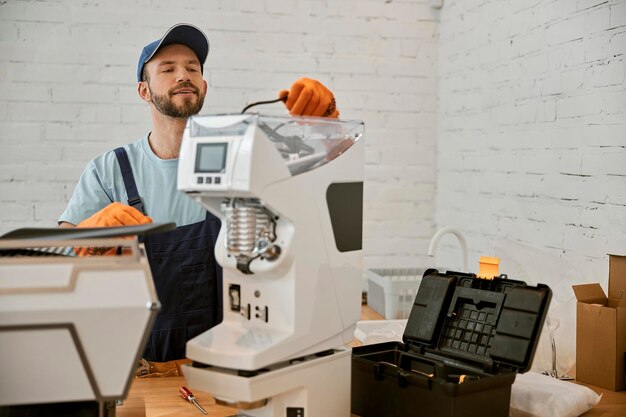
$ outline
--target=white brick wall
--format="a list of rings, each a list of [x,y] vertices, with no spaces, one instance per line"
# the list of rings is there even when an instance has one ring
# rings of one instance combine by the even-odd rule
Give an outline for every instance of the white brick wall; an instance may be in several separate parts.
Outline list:
[[[141,47],[162,35],[169,26],[182,21],[196,24],[207,32],[212,48],[204,71],[210,88],[203,112],[238,112],[249,102],[271,98],[301,76],[316,77],[334,89],[343,117],[365,120],[367,147],[365,222],[366,267],[410,265],[420,261],[434,228],[434,199],[435,191],[437,22],[428,0],[339,0],[201,0],[176,2],[160,0],[106,1],[42,0],[38,1],[0,0],[0,233],[23,226],[52,226],[73,192],[74,185],[88,160],[106,150],[133,140],[149,130],[149,113],[136,94],[135,69]]]
[[[491,255],[493,239],[502,237],[547,250],[593,272],[593,276],[570,278],[606,281],[607,252],[626,253],[626,89],[625,85],[626,1],[554,0],[519,1],[481,0],[467,1],[447,0],[440,15],[438,160],[436,218],[437,224],[458,227],[467,235],[470,248],[470,266],[476,271],[478,255]],[[451,242],[442,253],[442,258],[454,256]]]

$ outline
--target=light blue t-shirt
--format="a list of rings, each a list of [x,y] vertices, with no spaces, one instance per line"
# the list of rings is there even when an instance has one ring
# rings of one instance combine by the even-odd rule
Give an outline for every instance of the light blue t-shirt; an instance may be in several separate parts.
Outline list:
[[[177,179],[178,159],[163,160],[156,156],[150,147],[147,136],[125,146],[139,194],[143,201],[146,213],[156,223],[175,222],[178,227],[202,221],[206,218],[206,211],[201,205],[177,190]],[[115,201],[127,204],[128,199],[120,168],[114,151],[109,151],[90,161],[82,174],[67,208],[59,218],[58,222],[68,222],[75,225]]]

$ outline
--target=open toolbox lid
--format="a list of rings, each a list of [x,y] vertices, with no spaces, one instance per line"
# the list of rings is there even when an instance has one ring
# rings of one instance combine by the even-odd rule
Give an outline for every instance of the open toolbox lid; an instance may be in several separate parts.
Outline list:
[[[166,232],[176,229],[176,223],[151,223],[145,224],[128,226],[110,227],[80,228],[62,228],[58,227],[50,228],[23,228],[14,230],[6,233],[0,237],[0,240],[62,240],[83,239],[112,238],[137,235],[142,236]]]
[[[552,295],[550,288],[546,285],[528,286],[525,282],[506,279],[505,275],[491,280],[479,279],[475,275],[448,271],[444,274],[432,269],[425,272],[417,294],[402,339],[409,349],[424,355],[442,360],[447,364],[477,369],[492,374],[515,371],[526,372],[530,367]]]

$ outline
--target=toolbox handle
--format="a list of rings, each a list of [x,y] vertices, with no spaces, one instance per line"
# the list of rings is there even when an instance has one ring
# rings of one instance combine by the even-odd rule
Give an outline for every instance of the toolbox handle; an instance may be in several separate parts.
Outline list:
[[[402,388],[406,388],[409,386],[409,382],[413,385],[424,389],[431,390],[431,386],[433,379],[433,377],[423,373],[417,373],[408,371],[398,368],[396,376],[397,382],[398,387]]]
[[[389,373],[393,375],[394,371],[395,371],[397,385],[401,388],[407,388],[410,381],[413,385],[430,390],[431,390],[432,376],[423,372],[407,371],[391,363],[383,361],[379,361],[373,366],[375,380],[381,381],[385,379],[385,368],[391,368]]]
[[[408,375],[415,377],[411,380],[418,381],[420,385],[430,389],[432,382],[434,378],[444,378],[447,373],[447,366],[442,361],[434,360],[408,353],[402,353],[400,357],[398,375],[400,387],[400,379],[404,378],[405,380]]]
[[[380,381],[384,379],[384,373],[383,369],[385,365],[385,363],[383,362],[379,362],[374,365],[373,369],[374,373],[374,379]]]
[[[401,353],[399,363],[399,367],[404,370],[424,375],[430,377],[438,377],[445,372],[446,366],[442,361],[432,359],[421,356],[416,356],[415,354],[407,353]],[[432,368],[434,372],[426,372],[413,366],[416,364],[421,365],[426,365]]]

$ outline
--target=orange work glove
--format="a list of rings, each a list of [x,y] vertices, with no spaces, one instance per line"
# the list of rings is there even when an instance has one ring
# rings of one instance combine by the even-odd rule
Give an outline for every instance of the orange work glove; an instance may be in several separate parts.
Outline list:
[[[282,90],[279,93],[279,98],[283,98],[288,95],[285,105],[291,114],[297,116],[312,116],[337,118],[339,114],[333,93],[319,81],[307,78],[299,78],[292,86],[290,91]]]
[[[152,223],[152,219],[146,216],[133,207],[116,202],[113,202],[101,210],[79,223],[76,227],[81,228],[104,227],[112,227],[136,225]],[[73,249],[78,256],[99,255],[116,255],[117,248],[80,247],[79,247]]]
[[[118,202],[113,202],[104,208],[78,224],[77,227],[89,228],[90,227],[108,227],[127,226],[152,223],[152,219],[131,206],[125,205]]]

